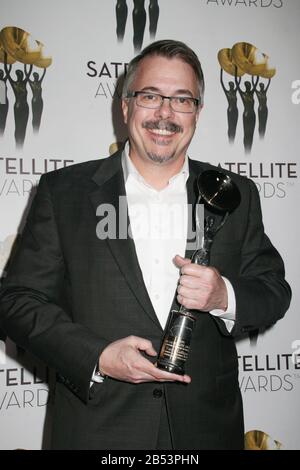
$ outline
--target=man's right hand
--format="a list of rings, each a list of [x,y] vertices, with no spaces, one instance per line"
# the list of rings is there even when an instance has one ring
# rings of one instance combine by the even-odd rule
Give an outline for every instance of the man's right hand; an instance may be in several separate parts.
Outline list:
[[[177,381],[185,383],[191,383],[191,378],[187,375],[180,375],[167,372],[159,369],[143,356],[139,351],[143,351],[150,356],[156,356],[157,354],[150,341],[140,337],[134,336],[131,336],[115,341],[108,345],[102,352],[99,358],[99,367],[102,373],[116,379],[136,384],[146,382],[151,382],[155,381],[162,382]]]

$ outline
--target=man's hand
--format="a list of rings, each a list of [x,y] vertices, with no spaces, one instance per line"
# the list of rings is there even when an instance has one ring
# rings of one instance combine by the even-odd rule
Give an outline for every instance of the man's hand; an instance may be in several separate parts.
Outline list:
[[[178,302],[188,309],[195,309],[207,312],[216,309],[221,309],[226,311],[228,303],[227,290],[225,283],[217,269],[212,267],[203,266],[191,263],[190,259],[183,258],[177,254],[174,260],[176,266],[180,268],[181,274],[177,291],[178,293],[177,298]]]
[[[125,338],[115,341],[108,345],[102,352],[99,359],[99,367],[102,373],[116,379],[136,384],[146,382],[151,382],[155,381],[160,382],[177,381],[185,383],[191,383],[191,378],[186,375],[179,375],[163,371],[159,369],[143,356],[139,351],[143,351],[150,356],[156,356],[157,354],[149,340],[135,336],[130,336]]]

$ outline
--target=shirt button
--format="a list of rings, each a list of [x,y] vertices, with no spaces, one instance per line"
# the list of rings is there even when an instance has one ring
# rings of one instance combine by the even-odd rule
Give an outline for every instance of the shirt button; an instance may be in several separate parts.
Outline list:
[[[157,398],[161,398],[163,394],[163,391],[160,389],[154,389],[153,393],[153,397],[159,399]]]
[[[160,260],[156,258],[155,260],[155,264],[159,264],[160,262]]]
[[[158,300],[160,297],[157,293],[154,297],[156,297],[154,298]]]

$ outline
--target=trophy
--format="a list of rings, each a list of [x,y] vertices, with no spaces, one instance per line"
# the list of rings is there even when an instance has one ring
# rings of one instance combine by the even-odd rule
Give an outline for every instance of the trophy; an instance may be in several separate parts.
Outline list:
[[[209,170],[200,174],[197,179],[197,185],[199,193],[197,200],[195,215],[196,235],[196,249],[191,258],[191,262],[200,265],[208,266],[210,261],[210,252],[214,237],[219,230],[224,226],[229,214],[240,204],[240,193],[237,187],[230,177],[218,171],[213,170]],[[187,310],[182,304],[179,310],[172,310],[168,319],[157,363],[158,368],[177,374],[184,375],[185,371],[184,367],[189,354],[192,335],[197,317],[197,310]],[[200,222],[199,209],[200,202],[211,211],[211,214],[206,216],[204,222],[204,228]],[[212,214],[217,214],[219,222],[216,225],[216,216]]]

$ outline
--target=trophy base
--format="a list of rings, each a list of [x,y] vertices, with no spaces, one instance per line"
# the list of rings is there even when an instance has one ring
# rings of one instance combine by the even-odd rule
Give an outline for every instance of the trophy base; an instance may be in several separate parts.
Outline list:
[[[170,363],[160,361],[160,362],[157,363],[157,368],[161,370],[163,370],[167,372],[174,373],[180,375],[184,375],[185,373],[185,371],[183,367]]]
[[[185,374],[185,363],[188,357],[190,346],[192,332],[195,325],[196,317],[188,311],[172,310],[170,313],[167,326],[165,332],[158,358],[157,363],[157,367],[162,370],[172,373],[183,375]]]

